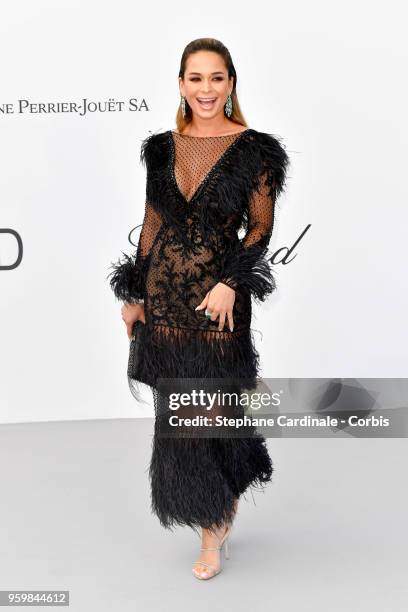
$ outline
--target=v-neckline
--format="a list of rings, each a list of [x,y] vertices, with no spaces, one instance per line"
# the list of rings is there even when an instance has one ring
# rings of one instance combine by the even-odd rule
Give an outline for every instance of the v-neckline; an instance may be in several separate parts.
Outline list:
[[[198,197],[209,181],[215,172],[241,139],[243,135],[248,133],[252,130],[248,128],[238,133],[237,137],[229,144],[218,159],[212,166],[206,174],[194,192],[191,198],[187,199],[183,193],[182,193],[177,181],[175,171],[175,159],[176,155],[175,142],[172,130],[169,130],[170,147],[169,166],[171,179],[177,196],[183,200],[184,204],[190,207],[194,200]]]

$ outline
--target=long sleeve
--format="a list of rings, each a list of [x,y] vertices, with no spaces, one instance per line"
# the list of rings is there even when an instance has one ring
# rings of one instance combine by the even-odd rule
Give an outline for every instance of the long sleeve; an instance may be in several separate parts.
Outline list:
[[[118,260],[118,262],[112,265],[113,269],[111,273],[110,286],[117,298],[127,303],[136,303],[144,301],[144,294],[146,275],[152,246],[162,223],[161,217],[146,200],[144,217],[138,243],[136,250],[133,254],[129,255],[122,252],[123,258]]]
[[[269,137],[266,141],[268,154],[264,158],[262,168],[258,175],[255,188],[250,197],[247,214],[247,232],[240,242],[228,249],[223,259],[221,271],[217,280],[236,290],[240,286],[248,290],[254,298],[262,301],[277,288],[271,266],[266,257],[274,225],[275,210],[276,200],[284,187],[289,159],[286,152],[277,140]]]
[[[111,288],[118,299],[128,303],[136,303],[144,301],[145,286],[151,251],[156,237],[162,226],[163,222],[162,217],[153,204],[157,200],[154,188],[157,182],[154,178],[154,136],[148,136],[142,141],[140,153],[140,161],[146,168],[146,176],[145,207],[144,216],[137,246],[135,251],[129,255],[122,251],[123,257],[111,265],[112,271],[109,275]]]

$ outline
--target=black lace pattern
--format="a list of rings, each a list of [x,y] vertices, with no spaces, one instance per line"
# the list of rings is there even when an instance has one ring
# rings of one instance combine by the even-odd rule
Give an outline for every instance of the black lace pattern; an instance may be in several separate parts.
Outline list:
[[[190,326],[202,329],[214,325],[195,313],[194,308],[217,282],[223,282],[236,290],[235,317],[238,328],[250,324],[250,297],[262,301],[277,288],[270,264],[266,259],[267,249],[273,229],[276,199],[284,187],[288,156],[276,137],[248,129],[230,136],[205,138],[186,136],[170,131],[149,136],[142,143],[141,159],[147,166],[147,179],[145,213],[137,251],[132,257],[127,255],[114,266],[110,285],[118,298],[128,302],[144,299],[151,324],[165,324],[171,326]],[[237,237],[240,227],[246,227],[246,233],[242,241]]]

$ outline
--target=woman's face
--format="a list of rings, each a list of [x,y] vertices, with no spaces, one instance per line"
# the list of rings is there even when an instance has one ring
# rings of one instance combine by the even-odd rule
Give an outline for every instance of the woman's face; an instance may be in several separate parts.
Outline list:
[[[190,55],[186,63],[186,68],[183,80],[179,77],[180,94],[185,97],[194,114],[204,119],[211,119],[219,113],[224,113],[224,108],[228,95],[232,92],[233,84],[233,76],[228,80],[228,73],[223,59],[218,53],[210,51],[199,51]]]

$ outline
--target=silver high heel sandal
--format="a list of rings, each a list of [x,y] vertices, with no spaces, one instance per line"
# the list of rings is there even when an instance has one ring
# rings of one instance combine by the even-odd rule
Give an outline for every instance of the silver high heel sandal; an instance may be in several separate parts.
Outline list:
[[[229,550],[229,545],[228,540],[231,530],[231,525],[228,525],[224,535],[221,539],[217,537],[219,541],[219,547],[203,547],[199,549],[202,551],[208,550],[217,551],[221,551],[225,545],[224,551],[225,559],[230,559]],[[194,569],[192,571],[194,576],[198,579],[203,580],[207,580],[214,577],[220,573],[222,569],[221,564],[219,569],[217,569],[212,565],[208,563],[201,561],[197,561],[192,564],[194,565],[199,564],[210,568],[213,572],[212,574],[204,576],[202,574],[201,576],[196,573]]]

